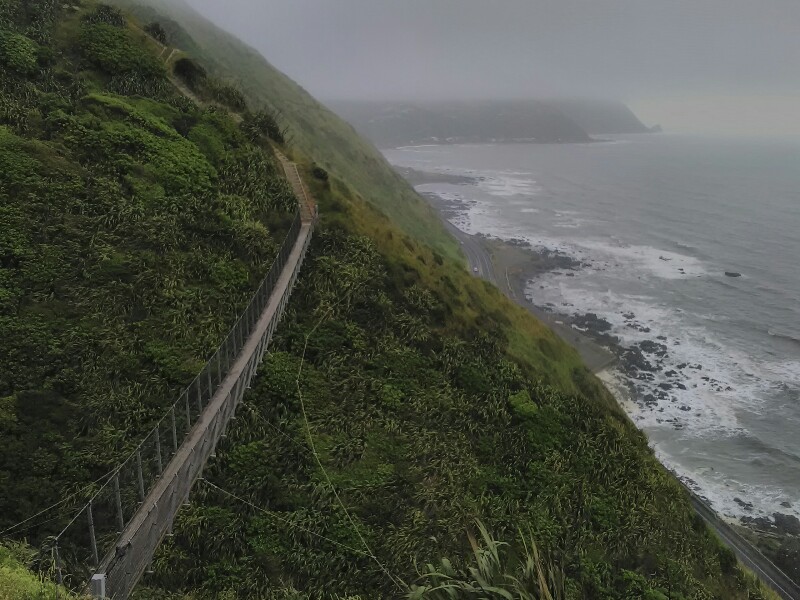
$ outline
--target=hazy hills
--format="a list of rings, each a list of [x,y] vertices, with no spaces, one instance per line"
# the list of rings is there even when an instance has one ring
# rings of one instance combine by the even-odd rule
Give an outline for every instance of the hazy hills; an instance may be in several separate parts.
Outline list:
[[[616,134],[647,133],[654,130],[645,125],[634,113],[630,108],[620,101],[597,99],[575,98],[560,98],[547,101],[550,106],[566,115],[590,135],[607,135]]]
[[[345,101],[334,101],[327,103],[333,110],[379,147],[393,147],[410,144],[433,143],[523,142],[544,143],[577,143],[590,141],[593,134],[643,133],[650,131],[622,102],[573,99],[460,102],[443,102],[424,104]]]

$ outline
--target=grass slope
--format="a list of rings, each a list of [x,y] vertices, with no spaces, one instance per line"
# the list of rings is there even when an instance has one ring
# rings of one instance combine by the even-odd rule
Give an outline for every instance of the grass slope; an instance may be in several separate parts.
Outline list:
[[[0,545],[0,600],[50,600],[57,597],[66,600],[74,600],[78,598],[63,589],[57,590],[57,586],[46,578],[36,576],[28,569],[28,565],[34,560],[35,553],[23,545],[16,544]]]
[[[329,177],[307,168],[323,216],[294,297],[262,371],[197,491],[154,561],[155,571],[136,592],[140,598],[201,598],[438,597],[425,583],[453,576],[462,597],[508,597],[512,573],[528,598],[542,597],[536,564],[558,597],[573,598],[770,598],[740,569],[693,512],[680,486],[656,463],[644,440],[567,347],[531,316],[470,274],[423,230],[418,237],[370,198],[378,185],[368,176],[343,180],[356,166],[337,171],[358,148],[331,141],[311,110],[308,138],[316,163],[331,165]],[[3,527],[35,512],[106,471],[196,370],[267,267],[291,201],[262,139],[248,137],[254,118],[233,119],[223,110],[198,108],[175,93],[156,57],[160,49],[111,9],[86,4],[76,12],[50,0],[1,0],[0,5],[0,174],[0,335],[4,340],[0,386],[0,513]],[[493,539],[484,539],[476,558],[493,573],[472,571],[476,518],[498,539],[510,542],[501,562],[492,560]],[[38,542],[70,516],[68,508],[46,516],[55,520],[14,534]],[[240,66],[240,48],[221,33],[204,41],[209,55],[218,51]],[[238,104],[238,93],[218,81],[204,88]],[[286,86],[286,104],[308,102]],[[479,591],[481,577],[498,582],[498,589]],[[0,570],[0,585],[25,585]],[[272,97],[270,87],[246,93]],[[542,553],[531,559],[531,537]],[[274,81],[269,70],[258,81]]]
[[[0,284],[0,446],[0,530],[58,500],[106,472],[189,382],[227,331],[269,267],[296,207],[291,191],[278,172],[267,143],[250,139],[226,112],[198,108],[174,91],[149,42],[112,10],[96,11],[92,6],[63,10],[57,2],[4,0],[0,5]],[[29,533],[40,538],[64,525],[57,519]]]
[[[460,250],[454,240],[446,233],[434,211],[398,176],[374,147],[356,134],[353,128],[322,105],[291,79],[276,69],[255,50],[209,22],[180,0],[165,2],[139,2],[128,0],[118,0],[117,4],[126,7],[143,22],[158,18],[169,35],[170,43],[196,58],[213,74],[232,83],[243,92],[253,106],[267,106],[279,111],[290,130],[292,145],[326,169],[333,171],[355,191],[377,207],[405,232],[429,245],[445,256],[460,260]]]

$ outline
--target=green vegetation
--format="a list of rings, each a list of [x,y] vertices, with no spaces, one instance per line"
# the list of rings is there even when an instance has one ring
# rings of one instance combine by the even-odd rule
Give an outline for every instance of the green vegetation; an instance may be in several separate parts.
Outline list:
[[[29,566],[35,561],[36,553],[22,544],[0,545],[0,600],[51,600],[57,596],[56,586],[44,576],[37,576],[31,573]],[[62,589],[58,589],[58,597],[67,600],[78,598]]]
[[[236,88],[223,83],[208,75],[205,69],[201,67],[191,58],[182,57],[175,62],[173,69],[174,74],[185,83],[189,90],[205,103],[214,103],[222,107],[226,107],[235,112],[243,112],[247,105],[243,94]],[[256,121],[255,117],[251,116],[250,121]]]
[[[195,106],[177,94],[149,49],[114,10],[86,8],[52,18],[49,38],[37,19],[38,42],[58,58],[31,74],[4,72],[0,80],[0,336],[4,340],[0,378],[0,530],[58,500],[104,473],[189,381],[221,339],[269,267],[294,211],[294,198],[278,172],[268,146],[250,139],[227,113]],[[21,2],[3,4],[2,39],[30,34],[31,16],[45,12]],[[137,92],[156,90],[152,97],[114,93],[127,75],[133,78]],[[63,523],[57,520],[30,532],[38,539]]]
[[[262,372],[246,398],[238,420],[204,477],[227,493],[203,483],[194,503],[181,513],[174,536],[160,549],[153,574],[139,592],[142,599],[169,591],[203,598],[235,593],[247,597],[315,597],[326,592],[368,598],[407,594],[436,598],[436,592],[421,589],[447,577],[459,581],[459,597],[470,597],[473,550],[469,530],[477,517],[496,540],[535,539],[550,591],[566,598],[765,598],[757,584],[743,574],[689,506],[680,485],[655,462],[644,439],[618,411],[610,410],[590,377],[568,384],[554,372],[543,371],[544,357],[536,364],[511,358],[509,334],[514,311],[483,314],[478,322],[464,316],[484,310],[482,301],[504,307],[502,298],[480,286],[472,297],[473,279],[436,262],[431,251],[405,238],[366,205],[336,195],[337,182],[330,191],[315,183],[323,221],[287,315]],[[517,578],[533,598],[539,592],[521,540],[504,550],[503,570]],[[447,277],[463,297],[433,283]],[[396,240],[402,249],[383,250],[377,240]],[[370,221],[375,229],[369,237],[359,231],[360,223]],[[419,586],[402,592],[396,581]],[[566,392],[540,383],[548,378]]]
[[[87,3],[76,10],[53,3],[0,0],[2,40],[20,35],[31,41],[7,46],[35,51],[38,69],[3,69],[0,80],[0,335],[4,341],[0,382],[0,531],[39,511],[106,473],[199,369],[268,267],[295,203],[274,162],[267,142],[287,127],[295,155],[308,165],[305,180],[320,203],[322,218],[287,313],[259,375],[201,481],[136,594],[142,598],[200,598],[439,597],[443,583],[458,597],[536,597],[751,599],[771,597],[743,572],[694,514],[679,484],[658,465],[639,434],[573,352],[531,316],[462,268],[456,247],[429,211],[388,169],[382,159],[302,91],[248,50],[189,13],[163,15],[142,8],[141,22],[157,21],[203,73],[220,78],[235,74],[253,111],[234,115],[216,106],[197,106],[178,93],[157,57],[161,48],[112,9]],[[72,516],[73,501],[11,532],[38,545]],[[16,564],[0,570],[0,588],[22,598],[31,579]],[[477,592],[483,579],[503,591]],[[34,567],[48,571],[46,555]]]
[[[376,207],[406,234],[430,246],[443,256],[461,260],[459,246],[441,224],[438,216],[390,166],[373,146],[358,136],[352,128],[327,109],[293,81],[272,66],[256,51],[201,17],[182,2],[154,0],[117,0],[116,4],[123,6],[142,22],[159,21],[166,31],[172,44],[200,63],[209,74],[240,89],[250,105],[280,112],[280,126],[289,126],[288,135],[292,148],[306,156],[313,157],[321,167],[336,174],[357,195]]]

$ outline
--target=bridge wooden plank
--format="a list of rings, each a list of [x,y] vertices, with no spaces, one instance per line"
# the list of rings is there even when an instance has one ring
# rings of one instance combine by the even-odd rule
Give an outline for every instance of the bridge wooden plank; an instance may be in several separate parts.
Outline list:
[[[181,505],[185,503],[195,481],[202,476],[202,470],[224,432],[257,368],[285,307],[311,239],[317,209],[304,187],[296,168],[289,179],[297,197],[301,215],[299,233],[267,303],[243,347],[192,429],[121,534],[113,550],[101,562],[92,580],[92,592],[97,597],[102,587],[106,598],[126,599],[152,559],[156,549],[167,532],[171,531],[174,519]],[[284,168],[289,176],[292,163],[281,155]]]

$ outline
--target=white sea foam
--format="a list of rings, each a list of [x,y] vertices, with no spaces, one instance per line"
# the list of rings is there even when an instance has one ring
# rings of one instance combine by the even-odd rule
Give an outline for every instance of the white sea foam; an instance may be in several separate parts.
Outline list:
[[[483,191],[493,196],[499,197],[524,196],[531,196],[538,193],[542,190],[533,178],[532,180],[530,173],[525,173],[509,171],[488,171],[482,172],[477,186]]]
[[[529,283],[528,295],[538,304],[551,303],[560,312],[577,315],[592,312],[612,325],[611,334],[617,337],[624,348],[662,336],[668,353],[661,359],[652,355],[644,355],[656,368],[653,381],[630,380],[619,370],[611,370],[604,375],[604,379],[637,425],[648,432],[660,461],[674,470],[710,501],[716,510],[733,517],[771,516],[774,511],[800,516],[800,511],[780,505],[790,499],[781,487],[771,484],[745,484],[720,471],[709,468],[694,468],[677,450],[682,444],[713,440],[722,441],[748,435],[741,421],[742,414],[760,411],[766,399],[772,397],[776,386],[791,384],[800,385],[800,362],[791,360],[772,362],[760,361],[717,338],[706,328],[693,322],[682,310],[665,305],[646,295],[619,294],[607,289],[599,290],[590,269],[568,278],[550,273]],[[636,397],[640,399],[649,395],[650,403],[635,401],[627,392],[631,383],[638,389]],[[671,385],[666,398],[656,399],[661,384]],[[737,502],[735,498],[753,503],[753,508]]]
[[[723,267],[701,260],[695,243],[682,242],[678,231],[668,249],[627,242],[622,233],[600,238],[601,228],[591,226],[598,219],[573,208],[585,208],[570,196],[555,197],[541,189],[531,174],[520,171],[475,171],[441,164],[452,159],[437,149],[424,149],[419,153],[404,156],[412,168],[477,178],[475,185],[433,187],[428,189],[460,204],[463,210],[452,221],[467,233],[483,233],[503,239],[521,239],[535,247],[570,255],[584,266],[569,277],[551,272],[528,285],[528,293],[538,305],[551,303],[558,312],[577,314],[593,313],[609,322],[623,349],[648,340],[666,345],[666,356],[644,355],[655,367],[652,381],[631,380],[620,370],[611,369],[602,376],[633,420],[648,434],[657,457],[699,494],[709,499],[716,510],[733,517],[771,516],[775,511],[800,517],[797,448],[792,437],[775,440],[765,414],[797,414],[796,407],[775,406],[776,398],[795,403],[800,387],[800,361],[780,352],[755,354],[752,344],[724,336],[737,327],[724,312],[701,314],[680,308],[664,290],[685,289],[692,297],[713,293],[702,281],[736,285],[740,280],[728,280],[722,276]],[[775,340],[785,327],[770,332]],[[631,395],[631,383],[639,388]],[[667,391],[659,384],[673,386]]]

